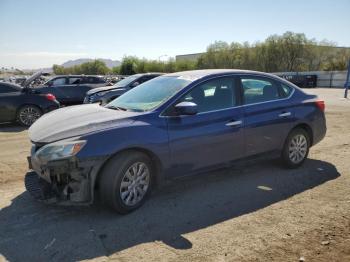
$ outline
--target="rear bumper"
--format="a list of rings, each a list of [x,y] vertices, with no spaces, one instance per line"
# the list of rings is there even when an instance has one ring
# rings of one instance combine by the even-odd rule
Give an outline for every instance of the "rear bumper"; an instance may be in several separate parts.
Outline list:
[[[325,136],[327,131],[326,121],[325,114],[323,113],[318,117],[317,117],[315,121],[313,123],[313,145],[315,145],[321,141]]]

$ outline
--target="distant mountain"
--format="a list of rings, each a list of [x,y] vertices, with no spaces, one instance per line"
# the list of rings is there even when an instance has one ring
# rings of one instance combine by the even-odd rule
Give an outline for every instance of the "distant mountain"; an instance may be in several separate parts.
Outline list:
[[[62,64],[63,67],[70,67],[82,64],[83,63],[94,61],[95,59],[85,58],[80,58],[82,59],[70,60]],[[97,58],[96,60],[99,60],[105,63],[107,67],[112,68],[116,66],[118,66],[122,63],[120,61],[116,60],[107,59]]]

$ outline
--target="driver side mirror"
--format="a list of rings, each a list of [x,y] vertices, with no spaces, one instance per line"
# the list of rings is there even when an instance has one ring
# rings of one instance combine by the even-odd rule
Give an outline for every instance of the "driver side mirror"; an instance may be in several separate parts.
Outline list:
[[[51,81],[47,83],[48,87],[54,86],[53,85],[53,81],[52,83]]]
[[[175,112],[179,115],[194,115],[198,113],[198,108],[197,104],[196,104],[192,102],[181,102],[175,106]]]

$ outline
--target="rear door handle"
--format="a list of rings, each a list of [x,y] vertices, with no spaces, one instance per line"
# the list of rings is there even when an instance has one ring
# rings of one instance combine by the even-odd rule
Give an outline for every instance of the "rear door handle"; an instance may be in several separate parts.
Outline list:
[[[225,124],[226,126],[233,127],[238,126],[242,124],[242,121],[240,120],[236,121],[229,122]]]
[[[291,112],[284,112],[280,114],[279,113],[279,117],[284,117],[291,116]]]

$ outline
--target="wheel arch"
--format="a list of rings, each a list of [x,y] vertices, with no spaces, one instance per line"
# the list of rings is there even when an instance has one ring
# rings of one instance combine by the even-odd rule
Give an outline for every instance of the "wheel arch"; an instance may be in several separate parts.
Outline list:
[[[139,152],[143,153],[149,157],[152,161],[153,164],[154,162],[154,168],[156,173],[155,176],[155,185],[158,186],[162,183],[163,179],[161,173],[162,175],[163,166],[161,161],[159,157],[152,151],[148,149],[141,147],[132,147],[128,148],[122,149],[112,154],[107,158],[106,158],[104,162],[99,169],[95,178],[93,182],[94,184],[93,186],[95,190],[97,189],[100,177],[100,175],[107,164],[112,158],[120,154],[127,152]]]
[[[16,113],[16,118],[18,114],[21,109],[26,106],[33,106],[37,108],[42,112],[40,113],[44,113],[44,110],[40,105],[32,103],[27,103],[27,102],[22,104],[17,108]]]
[[[310,125],[306,123],[300,123],[296,125],[291,129],[290,133],[291,132],[294,130],[299,128],[304,130],[308,133],[310,140],[310,146],[314,145],[313,144],[314,137],[312,136],[314,136],[313,131]]]

